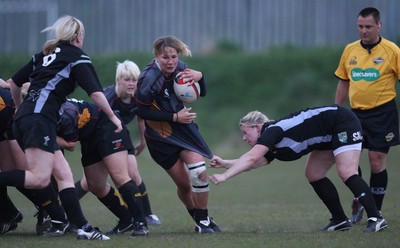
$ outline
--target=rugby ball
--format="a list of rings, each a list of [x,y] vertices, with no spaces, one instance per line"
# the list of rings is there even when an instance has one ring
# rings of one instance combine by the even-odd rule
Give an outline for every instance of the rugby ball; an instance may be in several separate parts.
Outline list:
[[[180,77],[180,73],[179,72],[175,78],[173,86],[174,86],[174,91],[178,99],[182,101],[184,103],[193,103],[197,101],[200,96],[200,87],[198,82],[193,83],[195,84],[190,85],[185,79],[181,79]]]

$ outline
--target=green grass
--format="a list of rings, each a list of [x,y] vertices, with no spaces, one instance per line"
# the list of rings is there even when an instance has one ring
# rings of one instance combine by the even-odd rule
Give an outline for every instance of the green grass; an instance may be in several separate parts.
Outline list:
[[[202,246],[213,247],[342,247],[393,247],[398,246],[400,229],[400,185],[399,148],[394,148],[390,153],[388,162],[389,184],[383,208],[383,213],[389,224],[389,228],[379,233],[367,234],[362,232],[365,223],[356,225],[348,232],[325,233],[317,230],[328,222],[330,215],[315,194],[303,175],[304,159],[287,163],[275,161],[271,165],[242,174],[221,185],[211,187],[209,208],[210,214],[224,229],[223,233],[212,235],[200,235],[193,233],[194,225],[176,195],[175,186],[163,170],[152,162],[147,151],[139,157],[141,174],[146,183],[151,200],[153,212],[161,218],[163,224],[158,227],[151,227],[149,237],[131,238],[128,234],[114,237],[109,241],[88,241],[76,240],[75,235],[69,234],[61,238],[47,239],[34,234],[36,220],[33,216],[35,210],[30,202],[24,198],[14,189],[10,187],[10,195],[24,215],[24,220],[16,230],[0,237],[0,247],[94,247],[198,247]],[[117,220],[93,195],[88,194],[80,201],[85,214],[92,224],[106,230],[111,229]],[[334,167],[328,175],[337,186],[346,212],[350,215],[351,193],[339,180]],[[80,177],[81,170],[77,153],[68,154],[76,178]],[[365,175],[370,174],[364,153],[362,160]],[[218,169],[208,169],[208,174],[217,173]],[[223,152],[221,156],[231,156],[232,152]],[[246,150],[244,146],[239,146],[238,151]]]

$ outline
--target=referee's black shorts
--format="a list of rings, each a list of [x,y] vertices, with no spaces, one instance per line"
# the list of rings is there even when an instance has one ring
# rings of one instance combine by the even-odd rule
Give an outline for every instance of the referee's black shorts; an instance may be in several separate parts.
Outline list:
[[[369,110],[363,110],[351,109],[356,114],[360,121],[362,126],[364,139],[363,142],[363,148],[384,153],[388,153],[390,147],[400,144],[399,135],[399,119],[397,107],[395,100],[394,99],[384,104]]]

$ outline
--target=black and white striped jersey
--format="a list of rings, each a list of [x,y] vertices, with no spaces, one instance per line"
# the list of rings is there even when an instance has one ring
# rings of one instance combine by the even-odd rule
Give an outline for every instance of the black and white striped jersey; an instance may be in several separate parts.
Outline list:
[[[67,43],[60,43],[52,54],[46,56],[41,52],[34,55],[31,60],[12,77],[13,81],[19,86],[26,82],[31,82],[31,85],[25,98],[18,110],[15,119],[27,114],[38,113],[45,115],[52,121],[57,122],[59,118],[59,110],[62,103],[66,101],[66,97],[73,92],[78,85],[84,89],[88,95],[97,91],[102,91],[102,88],[90,59],[81,49],[74,45]]]
[[[304,155],[314,150],[324,150],[335,149],[341,146],[353,144],[362,142],[362,137],[361,126],[359,120],[350,110],[336,105],[328,106],[309,108],[296,112],[282,119],[264,124],[261,135],[256,143],[269,147],[270,150],[265,156],[270,163],[274,158],[284,161],[290,161],[298,159]]]

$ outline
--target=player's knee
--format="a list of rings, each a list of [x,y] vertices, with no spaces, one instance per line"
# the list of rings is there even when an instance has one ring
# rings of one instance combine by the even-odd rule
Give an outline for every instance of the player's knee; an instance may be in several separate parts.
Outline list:
[[[206,176],[206,168],[205,163],[206,162],[202,161],[201,162],[190,164],[188,164],[189,174],[192,184],[192,191],[195,192],[205,192],[209,191],[209,187],[208,180]]]

